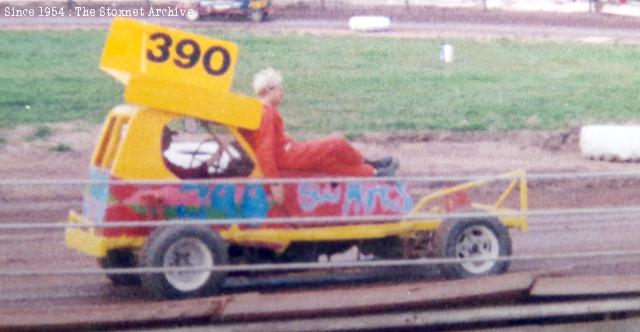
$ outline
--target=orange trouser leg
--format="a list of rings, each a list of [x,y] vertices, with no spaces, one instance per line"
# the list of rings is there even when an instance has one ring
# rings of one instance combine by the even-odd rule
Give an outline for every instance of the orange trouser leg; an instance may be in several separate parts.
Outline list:
[[[345,140],[339,137],[330,137],[306,142],[295,143],[290,149],[286,150],[283,165],[279,165],[280,168],[296,171],[302,171],[317,172],[342,176],[370,176],[374,174],[374,170],[370,165],[364,164],[364,159],[362,155]]]

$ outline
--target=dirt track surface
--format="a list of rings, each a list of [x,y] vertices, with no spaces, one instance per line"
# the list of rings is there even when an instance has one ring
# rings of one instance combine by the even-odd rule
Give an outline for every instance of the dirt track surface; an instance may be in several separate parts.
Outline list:
[[[578,148],[578,129],[568,129],[554,132],[520,132],[475,133],[423,132],[367,134],[354,143],[365,155],[373,157],[392,155],[401,160],[400,176],[482,175],[497,174],[520,167],[531,173],[552,172],[632,172],[638,170],[637,163],[609,163],[581,158]],[[564,15],[522,16],[518,14],[483,13],[425,9],[424,13],[390,13],[393,20],[405,20],[398,29],[405,36],[434,36],[458,31],[460,35],[477,37],[478,26],[488,29],[487,35],[503,36],[520,33],[536,40],[541,33],[552,39],[566,31],[575,31],[567,38],[580,39],[605,31],[615,40],[638,39],[636,30],[640,25],[636,20],[596,16],[571,16],[571,21]],[[80,123],[53,124],[53,136],[44,141],[26,139],[34,128],[26,127],[0,130],[8,142],[0,147],[0,180],[22,180],[87,179],[89,159],[99,130],[97,126]],[[595,215],[571,217],[533,217],[529,233],[514,233],[514,255],[576,253],[612,250],[640,250],[640,229],[632,216],[614,217]],[[150,300],[139,288],[112,287],[103,275],[79,276],[0,277],[0,311],[15,310],[70,304],[88,304],[137,303]],[[640,181],[634,178],[612,179],[582,179],[531,181],[530,186],[530,205],[533,210],[638,206],[640,199]],[[49,230],[0,231],[0,271],[84,268],[96,268],[95,260],[69,250],[64,245],[62,229]],[[80,208],[82,188],[78,186],[6,186],[0,186],[0,223],[64,222],[68,210]],[[619,259],[605,258],[514,262],[512,271],[560,270],[570,274],[631,274],[640,272],[638,256]],[[331,13],[333,19],[326,21],[326,15],[282,11],[274,20],[258,28],[348,33],[342,22],[351,12]],[[253,24],[212,20],[195,24],[172,20],[176,25],[193,27],[228,24],[237,29],[256,29]],[[48,22],[8,22],[0,18],[0,28],[32,28]],[[76,25],[106,27],[109,20],[90,20]],[[58,143],[68,144],[72,149],[68,152],[55,152],[50,149]],[[58,27],[70,27],[64,22],[54,23]],[[368,14],[381,13],[373,9]],[[424,32],[428,28],[436,31]]]
[[[609,163],[584,159],[577,150],[577,130],[552,132],[462,133],[435,132],[370,134],[354,142],[365,154],[374,157],[391,154],[401,159],[401,176],[480,175],[498,174],[518,167],[531,172],[587,172],[610,171],[630,172],[638,169],[635,163]],[[3,131],[9,142],[0,149],[0,176],[3,180],[66,179],[85,179],[93,143],[99,130],[97,126],[88,127],[80,123],[52,125],[54,134],[48,141],[24,141],[31,131],[27,126]],[[525,233],[513,232],[514,255],[548,255],[616,250],[640,250],[637,240],[640,233],[633,216],[612,217],[597,215],[531,217],[531,230]],[[137,303],[151,299],[140,288],[112,287],[103,275],[0,277],[0,310],[25,310],[57,305]],[[640,181],[633,178],[617,179],[581,179],[530,181],[530,204],[532,210],[637,206],[640,201]],[[61,270],[77,268],[97,268],[95,260],[65,248],[62,229],[34,230],[4,230],[0,235],[0,266],[3,271],[36,270]],[[23,223],[63,222],[69,209],[80,209],[82,186],[0,186],[0,224]],[[570,274],[628,274],[640,271],[640,258],[631,257],[520,261],[513,263],[511,271],[559,271]],[[64,153],[49,151],[57,143],[69,144],[73,151]],[[437,274],[427,273],[427,280],[438,278]]]

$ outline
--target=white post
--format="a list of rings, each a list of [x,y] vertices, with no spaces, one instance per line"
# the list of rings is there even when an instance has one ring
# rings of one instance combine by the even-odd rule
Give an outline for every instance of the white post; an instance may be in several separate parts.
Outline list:
[[[449,63],[453,62],[454,57],[454,53],[453,46],[445,42],[444,41],[441,45],[440,50],[440,59],[442,62]]]

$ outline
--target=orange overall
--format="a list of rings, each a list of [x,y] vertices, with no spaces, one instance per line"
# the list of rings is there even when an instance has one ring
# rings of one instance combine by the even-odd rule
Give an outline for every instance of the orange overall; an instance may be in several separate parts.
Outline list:
[[[280,177],[280,171],[314,172],[339,176],[373,176],[375,172],[373,167],[365,163],[362,155],[345,140],[340,137],[330,137],[304,142],[298,142],[286,135],[284,123],[279,113],[275,108],[265,105],[260,127],[255,131],[243,131],[244,136],[255,152],[263,173],[265,177]]]

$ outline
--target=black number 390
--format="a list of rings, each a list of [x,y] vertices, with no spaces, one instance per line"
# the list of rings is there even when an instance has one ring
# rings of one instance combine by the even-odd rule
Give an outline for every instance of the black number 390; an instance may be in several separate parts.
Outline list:
[[[231,57],[227,49],[220,46],[213,46],[209,48],[202,54],[200,46],[197,42],[191,39],[182,39],[176,43],[174,50],[175,55],[172,59],[173,63],[180,68],[187,69],[194,67],[202,57],[202,63],[203,67],[208,74],[214,76],[224,75],[230,67]],[[146,55],[148,60],[153,62],[162,63],[168,61],[171,56],[173,41],[171,37],[165,33],[159,32],[150,35],[150,40],[158,42],[155,49],[147,49]],[[212,68],[212,58],[218,53],[222,58],[222,62],[218,68]]]

